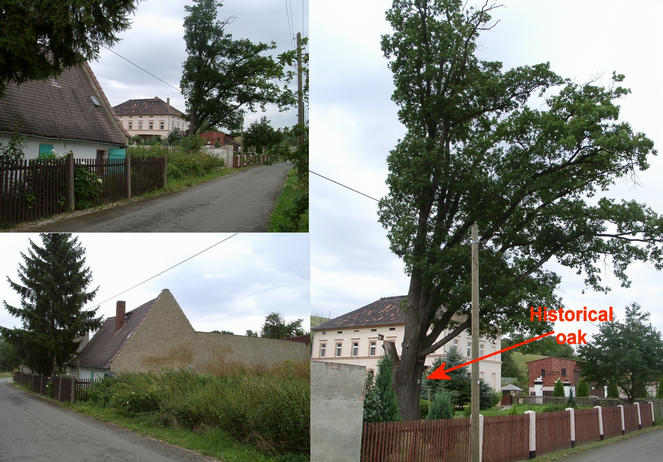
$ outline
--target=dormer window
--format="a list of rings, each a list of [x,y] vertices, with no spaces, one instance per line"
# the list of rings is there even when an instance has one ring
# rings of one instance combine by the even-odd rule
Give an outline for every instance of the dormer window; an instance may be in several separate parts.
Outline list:
[[[56,78],[51,78],[50,81],[51,86],[58,88],[62,88],[61,87],[57,82],[55,79]]]
[[[92,102],[95,107],[101,107],[101,104],[99,100],[96,95],[91,95],[90,98]]]

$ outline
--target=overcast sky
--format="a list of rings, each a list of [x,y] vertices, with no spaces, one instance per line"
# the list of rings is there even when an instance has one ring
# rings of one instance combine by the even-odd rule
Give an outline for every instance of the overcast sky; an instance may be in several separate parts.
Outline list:
[[[283,234],[242,233],[136,288],[120,296],[115,295],[231,235],[229,234],[186,233],[86,233],[79,235],[79,241],[86,250],[86,261],[93,274],[93,282],[89,289],[99,286],[98,293],[90,308],[100,305],[98,314],[107,318],[115,315],[116,300],[126,300],[127,312],[156,297],[162,289],[170,289],[194,328],[199,331],[225,330],[244,335],[247,329],[260,332],[266,315],[277,311],[289,322],[298,319],[304,319],[303,327],[309,328],[309,240],[307,234]],[[41,238],[36,234],[4,233],[0,242],[0,299],[19,307],[20,299],[7,282],[7,276],[18,283],[18,264],[24,261],[19,254],[28,250],[28,238],[41,244]],[[21,321],[7,313],[3,303],[0,307],[0,326],[21,328]]]
[[[141,0],[132,18],[132,27],[119,35],[121,40],[111,49],[179,89],[182,72],[182,65],[187,57],[184,39],[183,21],[186,14],[184,6],[193,2],[182,0]],[[308,32],[308,0],[225,0],[218,14],[219,19],[234,18],[226,29],[235,39],[248,38],[254,42],[277,43],[277,49],[273,51],[274,55],[296,47],[290,33],[302,32],[304,37]],[[127,100],[159,97],[164,100],[171,98],[171,105],[185,112],[185,102],[180,92],[164,84],[106,49],[102,49],[99,60],[90,64],[111,104],[115,106]],[[296,109],[281,112],[271,106],[265,114],[246,114],[245,126],[264,115],[268,117],[275,128],[290,127],[297,123]]]
[[[362,2],[340,0],[335,2],[312,2],[310,9],[311,51],[311,168],[377,198],[386,195],[387,155],[405,133],[397,118],[397,106],[389,100],[393,90],[392,77],[380,48],[380,35],[389,32],[384,13],[391,3],[385,0]],[[659,24],[663,11],[663,4],[655,1],[624,2],[587,0],[581,2],[565,0],[547,1],[505,0],[492,17],[500,22],[494,29],[481,35],[479,50],[480,58],[503,61],[505,69],[549,61],[553,71],[581,83],[596,79],[606,85],[613,71],[627,75],[624,84],[633,92],[621,100],[621,118],[653,139],[658,149],[663,145],[660,110],[663,100],[660,78],[663,65],[652,52],[663,44],[663,33]],[[407,293],[408,283],[401,261],[390,252],[385,230],[377,222],[377,203],[311,175],[311,284],[312,314],[334,317],[363,306],[381,297]],[[633,281],[629,289],[621,289],[610,274],[605,278],[616,287],[607,295],[584,290],[582,279],[573,272],[562,270],[560,293],[567,308],[606,308],[612,305],[620,315],[628,303],[637,302],[650,312],[653,325],[663,331],[663,310],[659,307],[661,274],[650,265],[634,264],[629,273]],[[659,213],[663,213],[663,162],[657,157],[650,159],[651,168],[638,176],[638,184],[623,182],[614,187],[609,196],[646,202]],[[556,332],[567,332],[579,328],[591,332],[596,330],[595,326],[576,324],[570,326],[556,325]],[[490,273],[485,267],[480,274]]]

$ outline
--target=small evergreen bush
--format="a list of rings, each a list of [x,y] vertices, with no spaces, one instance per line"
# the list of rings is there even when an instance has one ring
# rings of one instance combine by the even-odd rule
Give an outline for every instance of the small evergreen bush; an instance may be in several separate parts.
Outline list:
[[[427,416],[425,418],[429,420],[438,419],[448,419],[453,418],[453,407],[451,403],[451,399],[449,393],[441,387],[436,393]]]

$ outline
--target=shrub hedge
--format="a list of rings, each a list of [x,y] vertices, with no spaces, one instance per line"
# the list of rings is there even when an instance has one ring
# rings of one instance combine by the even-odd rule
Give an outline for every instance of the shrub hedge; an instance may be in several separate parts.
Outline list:
[[[267,454],[309,454],[309,438],[310,391],[308,378],[302,376],[293,364],[275,371],[261,372],[241,372],[228,376],[201,375],[185,371],[167,371],[162,374],[144,373],[128,373],[93,384],[89,391],[89,400],[91,404],[102,407],[113,407],[129,417],[140,415],[150,416],[155,425],[184,427],[196,430],[208,427],[218,427],[240,440],[250,442]]]
[[[170,152],[158,146],[148,148],[129,148],[129,152],[133,158],[143,158],[160,157],[167,154],[167,176],[169,179],[178,180],[189,177],[195,177],[202,176],[218,168],[224,167],[224,160],[202,152],[186,152],[176,151]]]

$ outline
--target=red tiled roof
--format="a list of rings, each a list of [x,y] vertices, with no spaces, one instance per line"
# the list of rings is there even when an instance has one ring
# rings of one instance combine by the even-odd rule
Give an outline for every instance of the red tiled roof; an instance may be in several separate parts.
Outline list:
[[[182,112],[166,103],[166,102],[157,97],[150,99],[132,99],[124,102],[114,107],[113,108],[117,115],[165,115],[184,116]]]
[[[123,145],[127,145],[127,135],[116,118],[103,92],[90,67],[85,64],[66,69],[56,78],[49,80],[35,80],[18,85],[10,83],[0,101],[0,132],[11,133],[15,131],[23,135],[77,141],[87,141]],[[99,99],[100,106],[94,105],[91,96]]]

